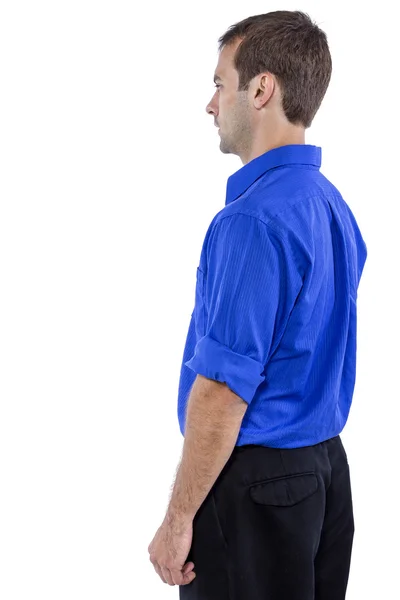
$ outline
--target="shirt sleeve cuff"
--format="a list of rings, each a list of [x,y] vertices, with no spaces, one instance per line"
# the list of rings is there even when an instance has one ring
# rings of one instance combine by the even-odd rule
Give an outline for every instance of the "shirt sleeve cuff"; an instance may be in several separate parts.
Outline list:
[[[195,348],[195,355],[189,360],[184,363],[186,366],[204,377],[226,383],[231,390],[249,404],[253,398],[257,388],[266,377],[260,374],[264,371],[264,366],[256,360],[248,356],[233,352],[230,348],[220,343],[207,335],[200,339]]]

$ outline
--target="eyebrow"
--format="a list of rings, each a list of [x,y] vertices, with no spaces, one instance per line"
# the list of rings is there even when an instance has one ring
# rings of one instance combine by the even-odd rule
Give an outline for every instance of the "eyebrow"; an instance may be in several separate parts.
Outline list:
[[[219,75],[214,75],[214,84],[217,80],[222,81],[221,77],[217,76]]]

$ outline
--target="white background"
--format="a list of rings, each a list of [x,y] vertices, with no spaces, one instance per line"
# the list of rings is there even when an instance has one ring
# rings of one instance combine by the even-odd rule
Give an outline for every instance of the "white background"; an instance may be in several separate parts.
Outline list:
[[[304,9],[327,33],[334,65],[330,87],[305,142],[322,146],[322,172],[338,187],[354,213],[368,247],[368,258],[359,288],[357,377],[352,409],[342,437],[351,468],[356,529],[347,600],[398,597],[399,502],[395,490],[398,461],[399,412],[398,227],[398,165],[395,161],[399,134],[396,83],[398,72],[397,26],[389,3],[382,2],[369,10],[365,2],[266,2],[190,3],[177,1],[136,4],[127,1],[71,0],[63,2],[6,0],[1,3],[0,26],[1,211],[0,216],[0,487],[0,596],[3,600],[178,599],[178,588],[163,584],[148,560],[147,548],[163,518],[183,442],[177,420],[178,381],[186,333],[194,303],[195,273],[205,232],[213,216],[224,206],[227,177],[243,166],[238,157],[220,153],[218,133],[205,109],[214,91],[213,76],[217,61],[217,40],[231,24],[251,15],[279,9]]]

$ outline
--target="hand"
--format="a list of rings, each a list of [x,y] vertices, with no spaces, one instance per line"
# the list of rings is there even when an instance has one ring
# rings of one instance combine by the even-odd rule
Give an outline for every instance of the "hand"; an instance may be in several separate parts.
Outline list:
[[[166,515],[165,519],[157,531],[153,539],[148,548],[150,559],[156,571],[164,583],[171,585],[185,585],[191,583],[196,576],[193,570],[194,566],[193,562],[184,563],[191,548],[193,533],[193,522],[172,519]]]

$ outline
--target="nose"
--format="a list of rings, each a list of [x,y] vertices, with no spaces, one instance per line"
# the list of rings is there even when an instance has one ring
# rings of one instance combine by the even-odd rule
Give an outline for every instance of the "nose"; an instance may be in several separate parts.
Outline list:
[[[206,110],[207,114],[211,114],[215,116],[216,117],[218,113],[218,111],[216,103],[214,102],[215,98],[215,93],[213,97],[211,100],[207,106],[206,105]]]

